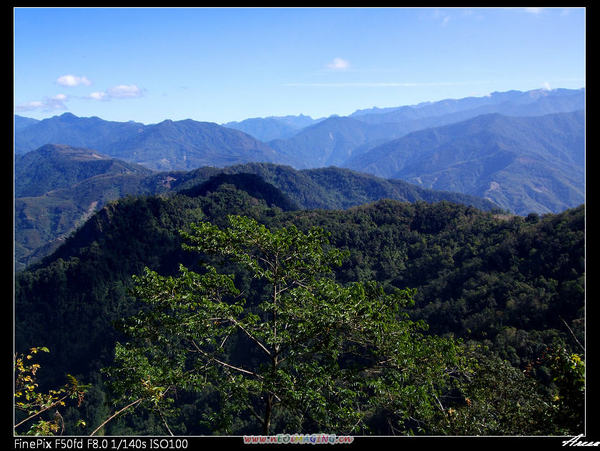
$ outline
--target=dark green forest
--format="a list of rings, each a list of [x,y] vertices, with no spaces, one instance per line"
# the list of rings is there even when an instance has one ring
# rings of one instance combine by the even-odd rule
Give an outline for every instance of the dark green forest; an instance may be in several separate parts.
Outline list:
[[[463,366],[446,386],[440,387],[439,406],[425,403],[408,417],[381,406],[365,409],[362,434],[509,435],[574,435],[583,431],[583,380],[585,297],[585,206],[555,214],[520,216],[481,211],[474,207],[446,202],[405,202],[385,200],[343,210],[298,210],[290,198],[271,185],[254,183],[254,192],[224,177],[219,182],[157,196],[132,196],[108,203],[75,232],[51,255],[15,275],[15,351],[25,353],[32,347],[45,346],[50,351],[36,357],[41,365],[37,375],[41,391],[64,384],[67,373],[89,386],[80,405],[69,404],[61,408],[66,434],[89,434],[126,402],[106,370],[115,364],[115,345],[128,342],[128,321],[144,309],[134,291],[135,276],[141,277],[147,268],[162,276],[178,276],[180,264],[200,273],[204,262],[215,266],[222,274],[235,274],[235,284],[253,306],[265,288],[242,265],[184,249],[182,232],[191,233],[193,223],[205,222],[226,228],[228,214],[248,217],[272,231],[293,226],[305,233],[318,226],[328,235],[327,247],[344,252],[347,257],[334,269],[333,278],[341,287],[376,282],[386,294],[408,289],[411,300],[402,305],[400,313],[422,327],[424,336],[452,343],[451,349],[460,349]],[[100,433],[108,435],[163,435],[169,433],[195,435],[261,433],[247,413],[241,412],[226,420],[217,414],[223,401],[218,391],[180,390],[164,412],[140,406],[110,421]],[[273,426],[288,431],[295,417],[275,417]],[[302,423],[307,433],[319,423]]]
[[[48,145],[17,158],[15,166],[15,264],[18,271],[56,250],[68,235],[108,202],[129,195],[156,195],[170,191],[195,190],[214,177],[213,181],[201,189],[206,190],[221,183],[227,178],[228,182],[262,199],[261,191],[279,189],[294,203],[290,207],[308,209],[343,209],[385,198],[411,202],[421,200],[430,202],[445,200],[474,206],[485,211],[500,208],[489,200],[457,193],[424,189],[400,180],[385,180],[372,176],[334,167],[301,171],[285,166],[263,163],[251,163],[224,168],[204,167],[187,172],[179,171],[149,173],[145,168],[107,157],[101,158],[95,151],[52,145]],[[263,183],[274,185],[271,189]]]

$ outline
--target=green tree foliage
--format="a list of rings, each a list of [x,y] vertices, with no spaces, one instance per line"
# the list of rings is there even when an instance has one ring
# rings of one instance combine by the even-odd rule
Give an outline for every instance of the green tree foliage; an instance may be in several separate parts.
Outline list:
[[[525,370],[520,370],[482,345],[472,344],[466,347],[466,355],[469,361],[466,371],[459,376],[458,395],[451,398],[448,409],[432,423],[432,429],[441,434],[456,435],[575,435],[584,431],[585,377],[585,365],[580,355],[568,352],[564,345],[558,344],[546,349],[536,361],[530,363]],[[553,382],[549,391],[539,384],[533,376],[535,366],[539,366],[548,364],[550,377]]]
[[[332,268],[340,265],[347,253],[329,246],[326,232],[316,226],[305,233],[292,226],[271,231],[251,218],[229,215],[229,227],[222,229],[205,221],[192,226],[190,233],[184,232],[186,249],[221,256],[246,268],[261,288],[256,299],[248,298],[236,288],[233,275],[221,273],[206,263],[202,273],[193,272],[182,265],[178,276],[162,276],[148,269],[136,279],[135,297],[148,305],[128,322],[127,331],[132,340],[116,347],[116,365],[108,371],[125,406],[142,403],[166,418],[177,390],[202,392],[212,390],[218,398],[218,408],[208,420],[228,433],[235,418],[248,416],[254,419],[253,431],[267,434],[277,432],[326,432],[354,434],[365,432],[371,417],[377,412],[385,415],[396,430],[407,432],[417,429],[444,406],[439,401],[461,364],[460,349],[453,340],[424,334],[426,326],[423,322],[413,322],[400,310],[412,303],[413,290],[396,290],[388,294],[376,282],[340,284],[334,280]]]
[[[581,355],[569,352],[564,346],[559,346],[550,351],[547,357],[549,361],[556,390],[552,400],[553,414],[552,422],[558,433],[568,435],[574,435],[578,433],[584,433],[585,393],[585,364]]]
[[[228,174],[222,173],[212,177],[207,181],[191,188],[178,191],[181,194],[193,197],[200,196],[204,196],[209,192],[217,191],[220,186],[224,184],[234,185],[237,189],[245,191],[254,198],[263,201],[269,206],[281,208],[284,211],[297,210],[301,208],[284,193],[271,184],[266,182],[259,175],[248,173],[240,173]]]
[[[471,436],[488,435],[546,435],[552,433],[551,415],[552,411],[548,398],[541,393],[540,388],[533,377],[517,368],[480,345],[468,346],[469,369],[461,375],[459,395],[452,399],[449,407],[443,415],[438,415],[438,422],[433,422],[435,430],[444,435],[467,435]]]

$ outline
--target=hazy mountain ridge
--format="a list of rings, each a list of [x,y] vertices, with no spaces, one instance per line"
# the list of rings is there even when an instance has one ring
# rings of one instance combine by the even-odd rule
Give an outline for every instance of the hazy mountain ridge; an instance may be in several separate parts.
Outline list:
[[[301,114],[297,116],[275,116],[263,118],[258,117],[246,119],[242,121],[235,121],[222,124],[223,126],[241,131],[253,136],[262,141],[268,142],[277,139],[283,139],[290,138],[302,129],[323,120],[325,118],[315,119]]]
[[[418,105],[384,108],[378,108],[358,110],[349,116],[369,123],[408,121],[437,117],[460,118],[465,119],[483,114],[496,113],[508,115],[538,115],[579,110],[585,107],[585,88],[577,90],[564,89],[520,91],[494,92],[487,96],[475,97],[468,97],[460,99],[448,99],[432,102],[424,102]],[[463,116],[458,116],[459,112]]]
[[[156,170],[187,170],[206,165],[212,165],[223,166],[251,161],[260,161],[277,162],[279,158],[276,152],[265,144],[253,137],[237,130],[229,129],[210,122],[199,122],[190,120],[176,121],[166,120],[158,124],[146,126],[143,132],[119,143],[117,150],[112,153],[113,156],[127,160],[132,159],[140,164]]]
[[[15,114],[13,123],[15,132],[16,131],[21,130],[25,128],[38,122],[40,122],[36,119],[20,116]]]
[[[569,113],[561,113],[544,116],[516,118],[497,114],[483,115],[460,123],[414,132],[406,136],[384,144],[348,161],[347,165],[352,169],[375,174],[381,177],[403,179],[427,188],[452,191],[488,198],[501,206],[519,214],[556,212],[579,205],[584,201],[584,174],[585,136],[583,111]]]
[[[278,154],[265,144],[250,135],[212,123],[189,120],[177,121],[166,120],[157,124],[146,125],[133,122],[117,122],[105,121],[98,118],[79,118],[69,113],[64,113],[32,124],[15,132],[15,153],[18,154],[33,150],[45,144],[57,144],[94,149],[107,155],[130,162],[138,163],[155,170],[190,169],[209,164],[218,165],[225,165],[257,161],[278,161]]]
[[[297,169],[333,166],[344,167],[388,178],[400,178],[426,187],[487,197],[518,214],[554,212],[577,205],[583,201],[584,182],[582,177],[584,138],[554,146],[550,139],[560,139],[560,129],[566,122],[541,124],[550,121],[548,112],[580,110],[585,103],[585,88],[577,90],[560,89],[493,93],[489,96],[428,102],[413,106],[358,111],[347,117],[334,116],[316,120],[304,115],[250,119],[228,125],[260,127],[268,134],[269,125],[275,125],[273,133],[297,131],[292,137],[264,142],[244,132],[213,123],[189,120],[177,121],[166,120],[157,124],[145,125],[133,122],[121,123],[92,118],[79,118],[69,113],[40,121],[15,116],[15,152],[22,153],[34,144],[58,143],[94,149],[107,155],[158,170],[191,170],[206,166],[224,167],[255,162],[266,162],[289,165]],[[472,118],[480,126],[480,133],[456,130],[452,152],[432,151],[432,146],[439,146],[440,134],[448,134],[447,126],[468,127]],[[491,114],[521,118],[508,121],[506,127],[515,127],[515,133],[505,129],[500,140],[494,123],[475,120]],[[391,148],[404,138],[406,149],[400,154]],[[544,128],[544,133],[523,130],[523,126]],[[544,119],[526,121],[525,117],[539,117]],[[534,158],[527,148],[537,149]],[[583,114],[579,113],[579,122],[584,122]],[[501,172],[508,177],[490,175]]]
[[[55,116],[35,122],[24,128],[15,130],[15,154],[20,154],[37,149],[46,144],[62,144],[74,147],[93,149],[108,155],[112,156],[111,150],[120,141],[142,132],[146,125],[132,121],[126,122],[107,121],[96,117],[78,117],[70,113],[64,113],[59,116]]]
[[[392,123],[370,124],[348,117],[331,117],[302,130],[292,137],[285,140],[280,139],[268,142],[270,146],[278,150],[282,156],[289,160],[292,165],[300,169],[330,166],[344,166],[346,161],[357,152],[362,152],[380,143],[402,136],[406,133],[406,127],[401,123]]]
[[[285,136],[269,141],[269,145],[284,154],[288,159],[287,163],[299,168],[320,167],[330,165],[346,167],[346,160],[388,141],[398,138],[411,132],[459,122],[485,114],[497,113],[510,116],[539,116],[554,113],[582,110],[585,106],[585,88],[577,90],[564,89],[544,90],[495,92],[487,96],[458,99],[449,99],[433,102],[425,102],[418,105],[358,110],[348,116],[334,116],[321,120],[316,124],[310,124],[299,130],[292,136]],[[260,139],[271,135],[262,133],[260,127],[267,127],[269,122],[276,118],[253,118],[244,131]],[[358,124],[355,120],[369,124],[369,126]]]

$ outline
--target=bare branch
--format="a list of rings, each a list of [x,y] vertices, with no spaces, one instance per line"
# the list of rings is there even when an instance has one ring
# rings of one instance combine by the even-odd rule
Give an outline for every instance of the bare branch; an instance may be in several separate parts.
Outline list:
[[[173,432],[172,432],[167,423],[166,420],[163,415],[162,411],[159,408],[158,410],[159,414],[167,430],[171,436],[174,436]]]
[[[576,343],[577,343],[581,348],[585,353],[585,348],[579,341],[572,330],[567,323],[563,318],[559,316],[559,317],[561,320],[565,325],[571,334]]]
[[[222,361],[209,354],[203,350],[193,341],[192,342],[196,350],[203,355],[208,358],[223,366],[230,368],[243,373],[251,375],[259,379],[264,378],[258,374],[253,372],[230,364]]]
[[[228,338],[230,337],[231,333],[227,334],[223,340],[220,345],[220,346],[222,349],[224,345]]]
[[[91,433],[90,436],[94,436],[101,428],[114,418],[126,410],[141,402],[144,398],[140,398],[121,409],[111,416],[106,420]]]
[[[246,330],[235,318],[231,317],[228,319],[235,324],[238,327],[253,341],[270,357],[272,357],[272,353],[255,337]]]

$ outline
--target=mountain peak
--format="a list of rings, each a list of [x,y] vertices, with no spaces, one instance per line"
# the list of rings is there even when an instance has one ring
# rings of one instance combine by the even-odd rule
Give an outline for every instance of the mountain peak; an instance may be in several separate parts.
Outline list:
[[[78,117],[73,114],[69,112],[66,112],[59,116],[61,120],[62,119],[70,120],[74,119],[78,119]]]
[[[56,144],[50,143],[42,146],[36,151],[41,152],[48,152],[64,150],[70,149],[71,147],[67,145],[61,144]]]

